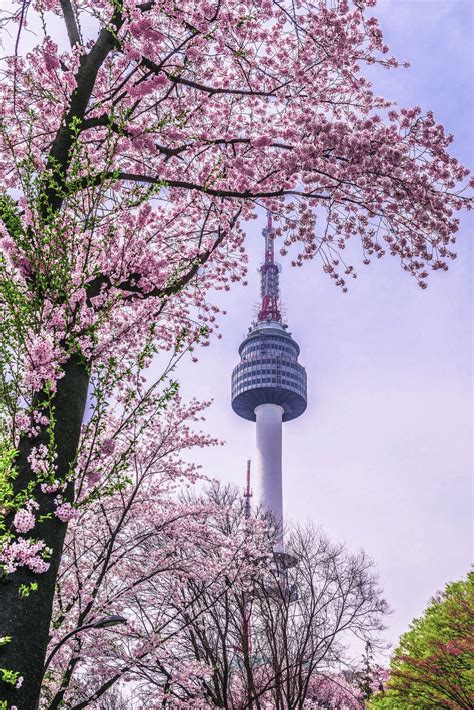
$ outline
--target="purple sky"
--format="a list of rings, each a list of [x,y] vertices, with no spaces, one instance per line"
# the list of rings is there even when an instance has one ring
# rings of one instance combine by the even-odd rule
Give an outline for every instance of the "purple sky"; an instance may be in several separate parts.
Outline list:
[[[435,591],[468,571],[471,557],[472,389],[471,305],[472,283],[470,240],[473,221],[465,218],[458,240],[458,257],[447,274],[434,273],[425,292],[388,256],[368,267],[360,266],[358,279],[350,283],[350,293],[343,295],[322,272],[318,262],[295,270],[283,259],[282,288],[289,329],[302,348],[300,360],[308,374],[308,409],[302,417],[284,425],[284,501],[287,520],[318,523],[331,538],[345,541],[353,551],[363,547],[374,560],[387,598],[394,611],[388,622],[387,639],[394,644],[414,616],[420,614]],[[473,167],[473,3],[469,0],[381,0],[376,10],[393,54],[412,63],[412,68],[380,73],[374,78],[376,91],[403,104],[431,108],[455,138],[453,153],[467,165]],[[233,414],[229,397],[231,372],[238,360],[237,348],[250,322],[258,291],[257,267],[262,259],[261,221],[248,224],[248,246],[251,262],[248,288],[238,287],[217,301],[229,312],[220,322],[223,339],[198,352],[199,364],[182,363],[177,373],[184,397],[213,398],[205,429],[226,441],[226,446],[199,453],[199,460],[207,474],[243,487],[246,459],[254,457],[254,426]]]

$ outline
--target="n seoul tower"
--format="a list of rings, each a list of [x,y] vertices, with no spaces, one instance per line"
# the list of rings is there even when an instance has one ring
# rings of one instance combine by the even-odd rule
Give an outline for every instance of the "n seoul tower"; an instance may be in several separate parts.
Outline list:
[[[259,270],[261,279],[261,303],[257,319],[250,327],[247,336],[239,347],[240,362],[234,369],[232,375],[232,408],[242,418],[256,422],[256,482],[255,491],[258,502],[266,512],[271,514],[277,523],[283,524],[282,463],[282,423],[296,418],[305,411],[307,404],[307,383],[305,368],[298,363],[299,346],[291,336],[282,320],[280,305],[279,278],[280,266],[274,262],[274,244],[271,215],[267,214],[267,227],[262,232],[265,242],[265,259]],[[283,553],[283,540],[277,545]]]

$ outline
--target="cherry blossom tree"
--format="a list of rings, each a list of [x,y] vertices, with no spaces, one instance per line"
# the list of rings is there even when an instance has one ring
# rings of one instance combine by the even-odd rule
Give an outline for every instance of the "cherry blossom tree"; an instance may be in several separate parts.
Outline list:
[[[193,429],[203,410],[203,405],[184,406],[177,395],[162,412],[160,395],[150,394],[135,418],[123,413],[115,423],[116,436],[102,438],[100,460],[92,455],[97,448],[91,445],[97,434],[97,420],[92,419],[85,432],[77,489],[81,491],[75,517],[70,521],[59,572],[47,664],[45,668],[40,707],[49,710],[65,706],[72,708],[101,707],[125,697],[129,707],[143,699],[157,708],[172,694],[189,692],[211,671],[206,663],[183,657],[176,652],[184,626],[206,612],[227,590],[256,572],[268,555],[266,526],[259,522],[234,531],[232,538],[223,532],[230,507],[210,499],[183,498],[183,494],[199,477],[198,469],[183,459],[185,450],[216,443]],[[93,622],[119,613],[127,619],[127,624],[106,630],[92,628]],[[185,619],[176,612],[176,604],[181,604],[183,585],[196,584],[196,595],[187,602]],[[122,484],[106,494],[119,470]],[[165,671],[151,675],[150,669],[155,665]],[[89,505],[81,506],[82,498],[89,498]],[[85,631],[74,634],[74,630],[84,627]]]
[[[242,222],[254,218],[259,204],[273,212],[283,252],[292,249],[294,265],[318,256],[326,273],[343,289],[355,269],[342,258],[347,239],[359,239],[365,263],[388,252],[424,287],[429,270],[446,270],[458,225],[456,211],[471,204],[464,191],[468,171],[447,153],[451,139],[430,113],[415,107],[400,110],[375,94],[363,73],[365,65],[399,66],[386,47],[378,24],[368,10],[376,0],[258,0],[182,0],[19,0],[0,12],[0,26],[12,39],[11,53],[2,63],[0,145],[0,226],[1,234],[0,289],[2,446],[1,527],[2,602],[0,606],[0,634],[9,640],[1,649],[3,703],[30,710],[36,706],[49,633],[55,587],[68,524],[76,512],[83,436],[82,424],[88,389],[92,387],[105,412],[108,402],[133,398],[138,374],[158,350],[176,354],[200,340],[205,346],[216,324],[216,310],[209,301],[208,291],[246,277]]]

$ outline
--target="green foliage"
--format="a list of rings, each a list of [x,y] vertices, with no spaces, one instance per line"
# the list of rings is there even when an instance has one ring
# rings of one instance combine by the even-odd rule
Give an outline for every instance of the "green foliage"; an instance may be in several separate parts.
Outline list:
[[[14,529],[6,523],[7,516],[10,516],[24,507],[28,500],[33,499],[35,490],[38,484],[45,482],[53,483],[55,474],[54,463],[56,452],[54,437],[54,427],[55,423],[52,393],[47,384],[44,389],[43,411],[48,413],[47,433],[49,438],[48,459],[49,466],[47,472],[36,473],[24,488],[15,493],[14,482],[18,475],[15,465],[18,450],[12,447],[9,441],[9,436],[0,430],[0,549],[15,536]],[[51,517],[47,514],[43,519]]]
[[[8,684],[15,686],[19,680],[20,674],[19,672],[10,670],[2,667],[0,667],[0,680]]]
[[[0,197],[0,218],[3,222],[10,236],[15,239],[19,237],[23,232],[21,220],[16,210],[16,206],[14,201],[8,194],[2,194]]]
[[[8,503],[8,501],[12,494],[12,482],[17,475],[17,473],[14,467],[14,461],[17,451],[12,448],[2,447],[0,450],[0,508],[4,508]]]
[[[0,440],[0,511],[4,511],[0,516],[0,549],[9,538],[10,534],[5,524],[5,515],[12,506],[12,502],[14,498],[13,483],[17,475],[17,471],[14,467],[14,460],[17,453],[15,449],[8,447]]]
[[[37,591],[38,587],[38,583],[36,582],[32,582],[28,585],[22,583],[19,587],[19,596],[23,598],[28,597],[29,597],[31,592],[36,591]]]
[[[367,707],[373,710],[389,708],[394,710],[427,708],[464,708],[468,710],[474,708],[474,573],[470,572],[467,578],[447,585],[444,591],[434,598],[422,617],[413,620],[408,631],[403,635],[391,661],[390,675],[385,694],[376,694]]]

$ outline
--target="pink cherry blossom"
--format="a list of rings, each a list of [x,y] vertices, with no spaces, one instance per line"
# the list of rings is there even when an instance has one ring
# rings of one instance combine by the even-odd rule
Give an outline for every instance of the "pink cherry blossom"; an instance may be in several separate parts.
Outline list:
[[[77,511],[72,507],[70,503],[66,502],[65,503],[61,503],[56,507],[55,512],[55,516],[61,520],[61,521],[66,523],[74,519],[77,515]]]
[[[49,563],[44,560],[41,554],[48,550],[44,542],[40,541],[34,541],[23,538],[18,538],[18,540],[13,542],[7,542],[0,553],[0,563],[8,573],[12,573],[20,566],[24,566],[36,573],[44,573],[49,567]]]
[[[30,531],[35,525],[36,520],[34,514],[30,511],[26,509],[22,509],[17,512],[14,517],[13,524],[16,529],[19,533],[25,533]]]

